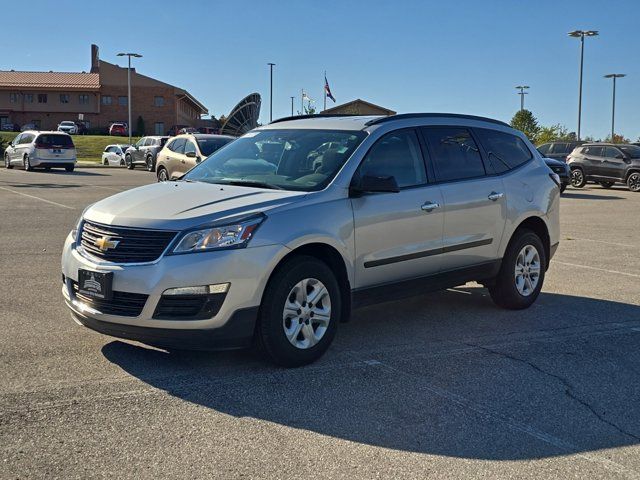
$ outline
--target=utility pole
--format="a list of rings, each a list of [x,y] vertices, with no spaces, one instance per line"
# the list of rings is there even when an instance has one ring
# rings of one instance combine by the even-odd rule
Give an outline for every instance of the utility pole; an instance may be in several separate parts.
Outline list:
[[[118,53],[117,56],[127,56],[128,58],[127,81],[128,79],[128,94],[127,98],[128,110],[128,124],[127,128],[128,132],[128,139],[130,145],[132,141],[131,139],[132,135],[131,133],[132,115],[132,111],[131,88],[131,57],[137,58],[141,58],[142,55],[135,53]]]
[[[576,31],[569,32],[568,35],[575,38],[580,38],[581,45],[580,48],[580,61],[579,84],[579,96],[578,115],[578,119],[577,140],[580,140],[581,126],[582,97],[583,75],[584,46],[584,40],[585,36],[596,36],[599,34],[598,31],[588,30],[589,31],[579,30],[574,30]]]
[[[273,67],[277,64],[273,63],[267,63],[270,68],[270,123],[273,119],[272,113],[273,109]]]
[[[291,116],[294,116],[294,101],[295,97],[293,96],[289,97],[291,98]]]
[[[517,94],[521,96],[521,104],[520,109],[521,111],[524,110],[524,95],[528,94],[528,92],[525,92],[525,89],[529,89],[531,87],[527,86],[516,86],[515,88],[520,90],[521,91]]]
[[[612,106],[612,115],[611,138],[611,142],[614,143],[615,127],[615,113],[616,91],[616,79],[621,78],[626,76],[626,74],[608,74],[603,76],[606,78],[612,78],[613,80]]]

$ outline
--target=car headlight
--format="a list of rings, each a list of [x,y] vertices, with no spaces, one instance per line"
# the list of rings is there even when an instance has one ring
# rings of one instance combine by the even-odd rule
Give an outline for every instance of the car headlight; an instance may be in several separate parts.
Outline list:
[[[223,249],[240,248],[245,247],[253,236],[255,231],[265,218],[263,214],[236,223],[217,226],[185,232],[172,250],[173,254],[191,253]]]
[[[82,213],[77,220],[73,228],[70,233],[74,242],[77,242],[78,233],[80,230],[81,224],[83,220],[84,215],[87,211],[94,204],[91,204],[86,207],[85,208]]]

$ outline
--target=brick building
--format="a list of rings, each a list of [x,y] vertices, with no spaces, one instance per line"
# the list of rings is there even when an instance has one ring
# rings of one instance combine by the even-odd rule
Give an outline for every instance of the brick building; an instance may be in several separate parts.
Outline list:
[[[127,122],[128,114],[127,81],[127,69],[101,60],[97,45],[91,45],[91,72],[40,72],[0,71],[0,124],[11,123],[21,125],[32,122],[40,129],[55,129],[60,121],[67,120],[78,121],[80,114],[88,128],[106,130],[112,122]],[[135,131],[138,115],[143,117],[146,134],[165,134],[172,125],[199,126],[201,116],[208,113],[207,109],[195,98],[185,90],[138,73],[132,67],[131,76],[132,102],[132,127]]]

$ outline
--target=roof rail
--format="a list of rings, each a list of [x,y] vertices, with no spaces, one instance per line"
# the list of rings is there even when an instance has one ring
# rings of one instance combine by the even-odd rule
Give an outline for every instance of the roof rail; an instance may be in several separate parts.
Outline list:
[[[366,126],[376,125],[396,120],[418,118],[454,118],[483,121],[493,123],[511,128],[511,126],[504,122],[486,117],[462,114],[446,113],[408,113],[404,114],[398,114],[379,118],[371,120],[366,123]]]
[[[303,115],[299,115],[284,117],[272,121],[268,124],[280,123],[280,122],[313,118],[319,118],[326,117],[324,118],[339,117],[347,117],[362,116],[355,114],[307,114]]]

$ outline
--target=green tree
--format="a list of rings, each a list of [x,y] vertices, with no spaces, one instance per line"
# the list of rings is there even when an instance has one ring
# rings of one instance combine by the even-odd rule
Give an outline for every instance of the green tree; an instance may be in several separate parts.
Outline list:
[[[523,132],[534,144],[537,140],[537,136],[540,130],[537,120],[531,111],[524,109],[517,112],[513,117],[510,123],[512,127]]]
[[[136,135],[139,136],[144,136],[145,134],[145,123],[142,117],[143,116],[138,116],[136,124]]]
[[[548,126],[544,126],[540,127],[538,133],[536,137],[536,144],[539,145],[550,142],[557,141],[572,141],[576,139],[575,132],[569,132],[565,126],[558,124]]]
[[[605,142],[612,143],[630,143],[630,139],[626,138],[622,135],[618,134],[614,134],[613,138],[612,140],[611,135],[609,135],[605,138]]]

